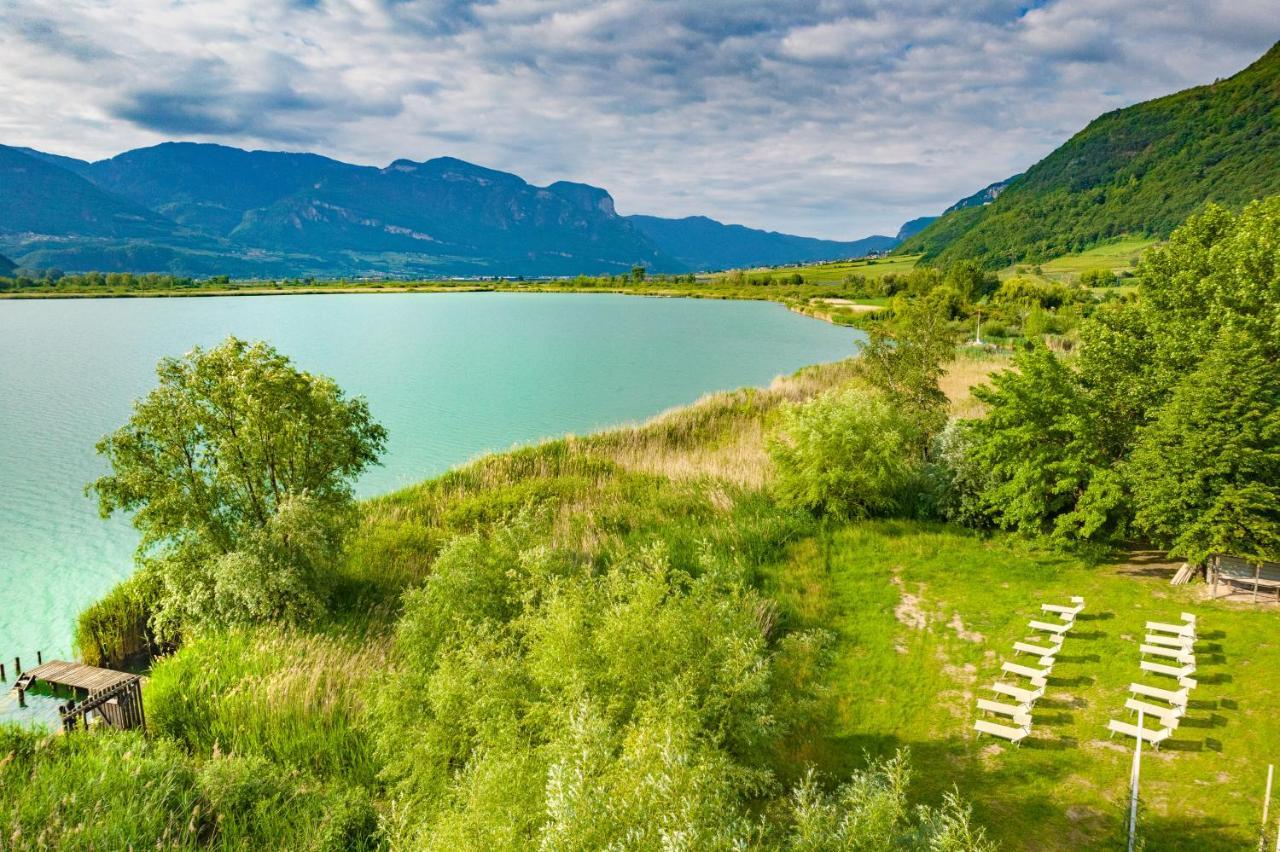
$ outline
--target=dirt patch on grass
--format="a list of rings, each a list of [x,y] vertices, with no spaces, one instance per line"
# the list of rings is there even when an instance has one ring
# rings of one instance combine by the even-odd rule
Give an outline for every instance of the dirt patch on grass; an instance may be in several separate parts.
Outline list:
[[[900,589],[900,600],[894,611],[895,618],[904,625],[915,630],[924,630],[928,624],[928,617],[921,607],[922,598],[907,591],[904,583],[899,576],[892,577],[892,583]]]
[[[959,638],[966,641],[976,643],[982,643],[985,638],[981,633],[974,631],[969,631],[965,629],[959,612],[954,612],[952,618],[947,626],[954,630]]]

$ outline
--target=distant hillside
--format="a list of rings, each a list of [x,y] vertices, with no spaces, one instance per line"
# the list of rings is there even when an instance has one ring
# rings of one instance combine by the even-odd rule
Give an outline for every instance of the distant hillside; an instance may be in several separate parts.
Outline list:
[[[0,254],[0,275],[7,275],[13,272],[16,268],[16,264],[6,257]]]
[[[80,176],[48,161],[31,157],[17,149],[0,145],[0,231],[12,233],[51,234],[86,237],[157,237],[172,233],[173,224],[146,208],[104,191]]]
[[[992,268],[1022,261],[1037,261],[1084,249],[1123,234],[1164,237],[1193,210],[1210,200],[1234,207],[1280,191],[1280,46],[1276,45],[1254,64],[1230,78],[1103,115],[1031,169],[988,206],[962,209],[944,216],[900,247],[903,252],[924,252],[924,260],[944,263],[967,257],[979,258]]]
[[[795,263],[861,257],[871,252],[889,250],[898,244],[896,239],[884,236],[873,236],[848,242],[816,239],[748,228],[740,225],[729,225],[701,216],[673,219],[639,215],[625,217],[662,252],[694,270],[714,270],[758,266],[773,266]]]
[[[897,241],[902,241],[919,233],[938,218],[937,216],[923,216],[908,221],[901,226],[896,236]]]
[[[636,264],[661,272],[847,257],[892,247],[897,241],[882,237],[847,243],[810,239],[723,225],[708,219],[673,220],[619,216],[607,190],[565,181],[538,188],[517,176],[445,157],[421,162],[400,159],[383,168],[353,165],[312,154],[250,151],[210,144],[166,143],[92,163],[28,149],[0,148],[0,248],[26,267],[40,267],[273,277],[311,275],[562,275],[628,272]]]

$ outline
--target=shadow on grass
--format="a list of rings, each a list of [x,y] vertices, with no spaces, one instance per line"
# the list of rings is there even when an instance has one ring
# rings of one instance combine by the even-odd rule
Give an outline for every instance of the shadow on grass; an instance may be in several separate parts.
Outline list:
[[[1240,832],[1240,828],[1216,819],[1161,817],[1145,814],[1139,819],[1139,837],[1143,848],[1150,850],[1172,850],[1176,852],[1183,850],[1195,850],[1199,852],[1218,852],[1222,850],[1238,850],[1249,847],[1249,841]]]
[[[1103,621],[1115,619],[1115,613],[1109,612],[1087,613],[1081,613],[1076,616],[1076,621]]]
[[[1048,684],[1053,687],[1084,687],[1091,686],[1096,682],[1096,678],[1086,675],[1080,675],[1072,678],[1054,677],[1048,678]]]
[[[1070,638],[1074,640],[1094,641],[1095,640],[1106,638],[1108,634],[1102,631],[1096,630],[1087,632],[1070,632]]]
[[[1076,663],[1099,663],[1102,659],[1100,655],[1094,654],[1086,654],[1082,655],[1060,655],[1056,658],[1058,662],[1071,664]]]

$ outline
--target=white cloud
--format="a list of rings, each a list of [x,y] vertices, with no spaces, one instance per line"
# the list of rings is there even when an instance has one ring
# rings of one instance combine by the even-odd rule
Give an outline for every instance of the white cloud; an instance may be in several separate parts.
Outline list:
[[[607,186],[623,213],[696,214],[791,232],[846,238],[885,231],[1031,164],[1102,111],[1233,73],[1268,48],[1280,30],[1276,0],[1151,0],[1053,0],[1024,11],[1023,4],[825,0],[809,3],[751,0],[605,0],[589,4],[558,0],[0,0],[0,142],[93,158],[176,137],[264,148],[306,149],[365,164],[448,154],[517,173],[538,184],[566,178]]]

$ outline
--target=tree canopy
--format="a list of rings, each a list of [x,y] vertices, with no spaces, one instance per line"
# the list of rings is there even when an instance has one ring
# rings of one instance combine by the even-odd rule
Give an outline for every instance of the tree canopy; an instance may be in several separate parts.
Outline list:
[[[1090,540],[1133,531],[1194,560],[1221,549],[1257,558],[1280,558],[1280,519],[1275,508],[1280,456],[1280,256],[1280,196],[1251,204],[1237,216],[1213,204],[1178,228],[1167,244],[1147,253],[1137,268],[1138,299],[1105,304],[1082,324],[1079,356],[1065,361],[1037,345],[1015,358],[1014,370],[1000,375],[979,395],[989,408],[989,416],[971,427],[970,459],[984,472],[976,492],[995,522],[1002,526],[1049,533],[1064,540]]]
[[[141,534],[138,557],[144,569],[158,574],[165,592],[157,603],[158,626],[171,633],[193,624],[304,618],[320,604],[323,571],[336,556],[353,504],[352,484],[357,474],[376,461],[386,442],[385,430],[373,421],[363,398],[348,399],[332,380],[301,371],[269,345],[230,338],[211,350],[196,348],[182,358],[164,358],[157,367],[158,386],[137,402],[128,423],[100,441],[97,448],[112,470],[92,484],[102,515],[125,510]]]

